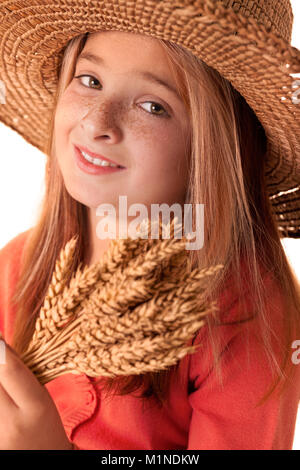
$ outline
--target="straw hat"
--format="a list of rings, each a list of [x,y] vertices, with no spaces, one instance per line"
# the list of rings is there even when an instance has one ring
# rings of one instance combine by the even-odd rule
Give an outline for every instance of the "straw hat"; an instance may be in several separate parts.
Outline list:
[[[27,141],[45,153],[45,147],[58,77],[58,69],[67,42],[75,36],[87,32],[95,32],[101,29],[134,32],[172,41],[191,51],[228,80],[244,97],[264,127],[268,140],[269,151],[266,166],[266,182],[273,213],[282,236],[300,238],[300,84],[292,74],[300,73],[300,51],[290,45],[293,17],[290,0],[133,0],[129,1],[121,0],[14,0],[6,1],[0,0],[0,77],[5,94],[5,103],[0,105],[0,120],[23,136]]]

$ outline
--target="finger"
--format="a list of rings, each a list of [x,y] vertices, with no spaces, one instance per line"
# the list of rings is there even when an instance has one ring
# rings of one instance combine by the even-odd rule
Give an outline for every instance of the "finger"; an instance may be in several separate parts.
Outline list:
[[[12,413],[14,413],[17,409],[18,411],[18,406],[16,404],[9,395],[4,388],[0,384],[0,408],[1,424],[2,426],[12,418]]]
[[[35,407],[38,402],[44,398],[45,391],[34,375],[22,361],[13,349],[5,343],[6,346],[5,351],[5,363],[0,364],[0,383],[6,392],[19,408],[25,408]]]
[[[13,406],[17,408],[16,404],[5,390],[1,384],[0,385],[0,415],[3,421],[5,412],[8,408],[10,411],[10,407]],[[0,364],[5,364],[6,360],[6,348],[5,341],[1,340],[0,341]],[[1,338],[2,338],[1,332],[0,334]]]

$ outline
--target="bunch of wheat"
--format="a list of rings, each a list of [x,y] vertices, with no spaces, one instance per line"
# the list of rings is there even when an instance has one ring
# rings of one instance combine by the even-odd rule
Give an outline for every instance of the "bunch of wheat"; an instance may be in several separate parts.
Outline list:
[[[33,371],[39,380],[43,384],[65,373],[84,373],[92,377],[104,376],[111,377],[159,371],[173,365],[187,354],[195,352],[196,346],[187,347],[186,343],[205,323],[207,314],[217,311],[216,303],[201,302],[201,293],[206,279],[224,266],[219,265],[203,270],[190,270],[185,245],[187,241],[186,237],[174,238],[177,230],[181,228],[175,217],[169,226],[159,224],[158,239],[148,238],[151,221],[142,222],[138,238],[111,239],[109,247],[97,264],[82,267],[81,263],[69,282],[67,282],[69,271],[78,237],[73,237],[61,251],[42,307],[36,321],[34,334],[27,350],[22,357],[23,362]],[[162,236],[171,235],[162,241]]]

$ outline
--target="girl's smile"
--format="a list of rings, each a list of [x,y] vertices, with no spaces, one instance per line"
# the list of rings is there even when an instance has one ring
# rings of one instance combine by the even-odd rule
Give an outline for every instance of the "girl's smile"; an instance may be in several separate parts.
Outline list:
[[[74,146],[83,154],[83,155],[87,160],[92,162],[93,163],[97,164],[102,163],[106,165],[116,166],[117,167],[124,168],[123,166],[119,164],[115,161],[101,155],[97,154],[93,152],[89,149],[88,148],[77,145]]]
[[[89,154],[83,154],[81,150],[78,147],[74,146],[75,159],[78,166],[82,171],[89,174],[98,175],[102,174],[106,175],[106,174],[119,172],[125,169],[124,167],[121,167],[115,164],[112,166],[107,160],[101,159],[90,159],[94,161],[89,161]]]

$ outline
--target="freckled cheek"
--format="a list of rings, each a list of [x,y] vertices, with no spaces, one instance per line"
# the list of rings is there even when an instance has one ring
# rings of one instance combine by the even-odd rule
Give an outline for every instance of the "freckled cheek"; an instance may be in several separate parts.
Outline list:
[[[56,115],[55,120],[57,122],[57,126],[66,131],[73,128],[87,112],[87,107],[85,102],[81,99],[74,93],[66,91],[61,98],[58,104],[56,111]]]
[[[139,174],[144,178],[148,175],[169,181],[180,177],[180,173],[183,169],[184,161],[183,154],[184,150],[183,141],[178,139],[178,133],[174,128],[174,132],[162,132],[158,129],[154,132],[152,131],[149,135],[145,128],[145,132],[139,136],[135,136],[134,142],[136,161],[136,167]]]
[[[70,102],[70,104],[66,105],[65,104],[58,107],[56,113],[56,118],[55,118],[58,128],[58,124],[61,129],[66,130],[66,129],[74,124],[76,119],[77,119],[78,111],[77,107],[73,104],[73,106]]]
[[[183,148],[181,148],[180,144],[176,142],[176,137],[170,137],[169,141],[165,143],[165,144],[161,146],[161,150],[158,154],[157,162],[157,166],[159,166],[162,172],[165,174],[166,178],[176,178],[176,176],[183,168],[184,163],[183,158]]]

